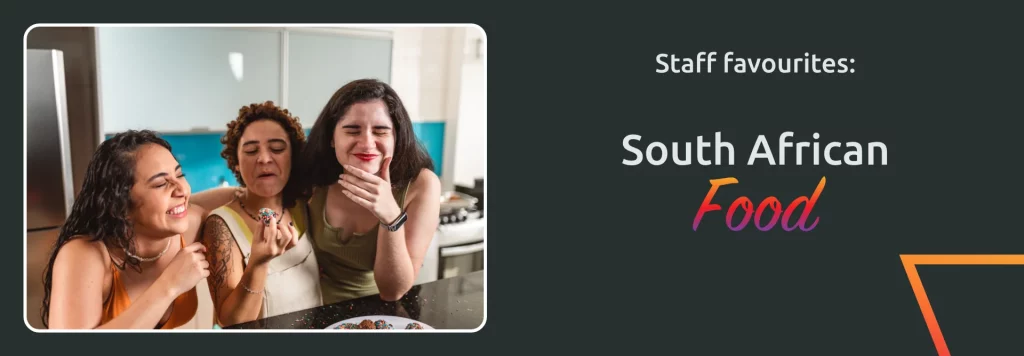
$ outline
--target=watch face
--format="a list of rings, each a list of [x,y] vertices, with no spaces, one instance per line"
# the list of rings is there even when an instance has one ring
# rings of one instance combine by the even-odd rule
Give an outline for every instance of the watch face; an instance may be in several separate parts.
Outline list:
[[[403,225],[407,218],[407,214],[403,212],[403,213],[395,224],[392,228],[392,232],[397,230]]]
[[[407,217],[406,213],[403,212],[400,216],[394,223],[394,225],[384,225],[389,231],[393,232],[398,230],[404,223],[406,221]]]

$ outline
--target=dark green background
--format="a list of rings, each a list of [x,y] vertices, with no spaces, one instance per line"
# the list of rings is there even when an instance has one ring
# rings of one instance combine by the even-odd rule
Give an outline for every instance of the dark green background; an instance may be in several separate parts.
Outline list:
[[[10,50],[3,70],[10,129],[3,143],[11,153],[21,149],[21,44],[23,32],[34,22],[473,22],[486,29],[488,44],[488,296],[486,328],[475,334],[401,335],[195,335],[33,334],[24,327],[21,288],[23,258],[20,243],[13,243],[2,266],[12,287],[0,320],[19,345],[71,352],[87,348],[112,352],[174,352],[351,354],[369,352],[498,354],[556,348],[573,352],[650,352],[707,355],[932,355],[936,353],[898,256],[904,253],[1021,253],[1019,155],[1021,26],[1014,10],[977,5],[822,3],[782,5],[730,5],[712,9],[689,4],[491,4],[472,1],[453,8],[413,3],[247,4],[238,7],[204,2],[200,8],[176,2],[133,13],[81,4],[67,7],[35,2],[32,10],[8,12],[3,41]],[[930,267],[920,270],[953,355],[1020,355],[1024,267]],[[736,176],[741,183],[721,189],[715,201],[724,205],[743,194],[756,200],[772,194],[785,201],[812,193],[822,175],[829,180],[812,215],[822,218],[814,232],[729,232],[721,212],[709,213],[696,233],[689,226],[713,178]],[[823,56],[856,58],[854,75],[656,75],[658,52],[692,56],[701,50],[763,57],[800,56],[806,51]],[[889,150],[889,166],[744,166],[757,134],[774,141],[785,130],[807,140],[816,131],[827,141],[885,142]],[[736,149],[736,167],[623,166],[622,137],[637,132],[645,141],[684,142],[721,130]],[[20,202],[6,207],[12,241],[22,234]],[[22,177],[11,174],[5,182],[14,201]]]

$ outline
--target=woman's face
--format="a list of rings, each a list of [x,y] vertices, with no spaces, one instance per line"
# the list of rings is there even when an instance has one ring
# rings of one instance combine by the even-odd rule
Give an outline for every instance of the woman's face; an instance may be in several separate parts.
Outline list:
[[[336,126],[332,142],[338,162],[343,165],[350,165],[376,175],[380,169],[384,157],[390,157],[394,151],[395,139],[392,121],[388,114],[387,107],[381,99],[359,103],[351,105]]]
[[[239,143],[237,152],[239,164],[236,168],[240,173],[249,191],[262,197],[271,197],[281,194],[290,177],[292,150],[288,134],[280,124],[271,120],[259,120],[248,125],[242,134]]]
[[[191,189],[181,170],[181,166],[168,149],[156,144],[146,144],[136,152],[135,182],[130,193],[134,206],[131,216],[136,232],[147,236],[162,237],[183,233],[189,228],[188,215],[188,205]]]

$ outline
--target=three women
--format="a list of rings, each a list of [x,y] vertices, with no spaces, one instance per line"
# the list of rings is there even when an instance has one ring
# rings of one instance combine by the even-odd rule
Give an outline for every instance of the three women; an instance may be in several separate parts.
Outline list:
[[[43,322],[52,328],[174,328],[192,318],[196,308],[195,285],[207,277],[218,324],[228,325],[378,293],[385,300],[397,300],[411,288],[438,223],[440,184],[428,155],[416,141],[409,116],[396,92],[386,84],[375,80],[356,80],[340,88],[324,107],[311,131],[308,145],[298,121],[270,102],[243,107],[223,138],[225,159],[245,189],[233,202],[227,187],[193,195],[167,143],[151,132],[126,132],[104,142],[94,155],[84,186],[62,231],[46,272]],[[189,204],[202,200],[204,208]]]

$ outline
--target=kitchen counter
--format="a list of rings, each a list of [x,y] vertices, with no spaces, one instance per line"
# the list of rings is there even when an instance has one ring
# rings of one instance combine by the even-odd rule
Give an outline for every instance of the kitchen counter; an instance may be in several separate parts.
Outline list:
[[[483,323],[484,315],[484,271],[478,271],[464,275],[435,281],[414,286],[402,299],[394,302],[383,301],[378,295],[364,297],[319,307],[226,327],[225,329],[324,329],[333,324],[346,319],[363,316],[378,315],[386,315],[404,317],[422,322],[436,329],[475,329]]]

